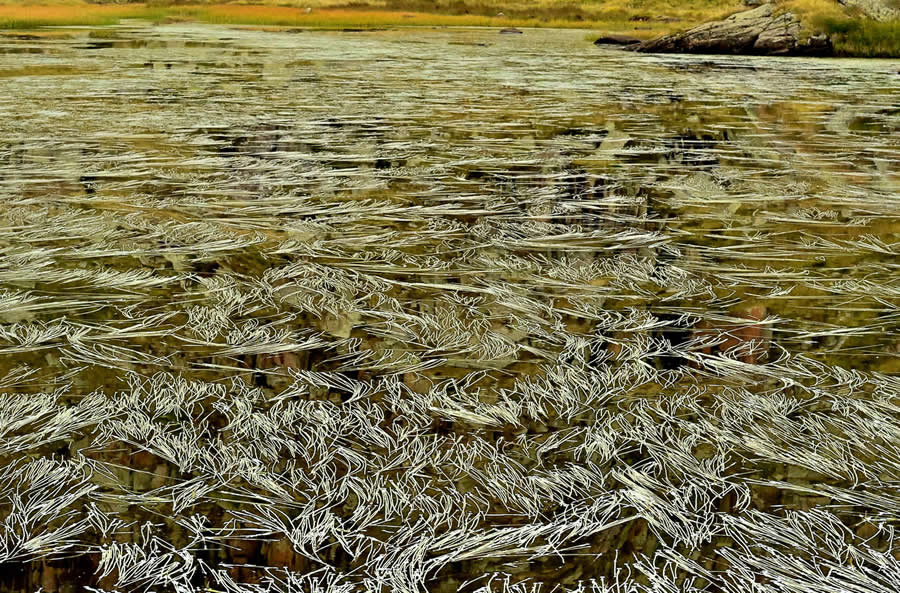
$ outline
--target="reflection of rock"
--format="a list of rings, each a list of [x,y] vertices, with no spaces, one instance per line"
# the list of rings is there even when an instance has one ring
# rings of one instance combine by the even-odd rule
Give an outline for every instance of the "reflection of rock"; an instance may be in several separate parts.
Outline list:
[[[704,24],[684,32],[643,43],[636,47],[637,51],[655,53],[702,53],[725,54],[789,55],[829,55],[833,52],[830,41],[825,35],[818,35],[802,40],[800,19],[789,12],[775,15],[773,4],[765,4],[751,10],[740,12],[724,20]]]
[[[58,591],[58,582],[57,575],[58,569],[52,566],[47,565],[45,561],[42,567],[41,578],[41,588],[49,593]]]
[[[349,312],[341,316],[326,315],[321,322],[321,326],[324,331],[334,336],[342,338],[349,338],[351,334],[353,327],[360,323],[361,315],[357,312]]]
[[[632,45],[641,43],[640,39],[626,35],[613,34],[610,34],[599,37],[594,43],[596,45]]]
[[[293,571],[301,571],[309,569],[309,562],[295,551],[289,539],[285,537],[268,544],[264,553],[268,566],[275,567],[283,567]]]
[[[771,329],[762,324],[765,319],[767,312],[765,307],[761,305],[748,305],[740,308],[736,313],[738,318],[746,319],[747,323],[737,324],[724,324],[718,325],[705,321],[698,323],[694,330],[696,337],[705,337],[710,339],[710,343],[701,349],[705,354],[722,353],[729,353],[738,360],[748,364],[759,364],[767,361],[772,335]]]

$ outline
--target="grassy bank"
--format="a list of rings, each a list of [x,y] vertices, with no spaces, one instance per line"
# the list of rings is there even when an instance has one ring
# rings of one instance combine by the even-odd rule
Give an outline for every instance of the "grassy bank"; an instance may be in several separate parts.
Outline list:
[[[843,6],[833,0],[783,0],[779,3],[781,10],[788,10],[800,16],[805,25],[808,34],[825,33],[832,41],[837,56],[867,57],[900,57],[900,21],[879,22],[866,18],[858,8]]]
[[[842,56],[873,57],[900,57],[900,22],[896,21],[888,22],[880,22],[849,19],[831,18],[822,20],[822,29],[832,38],[836,53]]]
[[[690,0],[674,5],[662,0],[599,0],[580,2],[560,0],[259,0],[249,3],[192,1],[188,3],[154,0],[144,3],[115,4],[82,0],[53,0],[49,4],[24,0],[0,0],[0,29],[29,30],[47,26],[103,26],[116,24],[123,19],[141,19],[159,23],[183,21],[195,21],[229,25],[334,29],[353,28],[380,28],[400,26],[461,26],[582,28],[649,39],[721,18],[746,8],[740,0]],[[831,36],[837,55],[868,57],[900,57],[900,22],[874,22],[832,0],[780,0],[778,9],[791,11],[802,17],[809,35],[823,32]]]
[[[30,29],[48,26],[103,26],[115,24],[124,18],[144,18],[148,13],[147,7],[142,5],[97,5],[75,4],[53,5],[19,5],[12,4],[0,6],[0,29]]]
[[[50,4],[0,1],[0,29],[30,29],[35,27],[80,25],[101,26],[118,23],[121,19],[136,18],[160,22],[186,20],[225,24],[288,27],[328,28],[406,26],[464,26],[589,28],[609,32],[627,33],[647,39],[732,13],[741,6],[738,0],[690,0],[673,7],[660,0],[612,0],[577,3],[560,0],[540,0],[536,2],[506,2],[498,0],[440,0],[433,2],[418,0],[297,0],[293,3],[262,0],[251,4],[191,2],[187,4],[163,2],[116,4],[101,4],[70,0]]]

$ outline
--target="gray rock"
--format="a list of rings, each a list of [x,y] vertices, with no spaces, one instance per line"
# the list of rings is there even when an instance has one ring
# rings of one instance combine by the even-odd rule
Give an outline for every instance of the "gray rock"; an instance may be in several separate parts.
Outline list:
[[[785,53],[786,49],[793,47],[800,34],[800,22],[794,18],[791,13],[786,13],[773,19],[767,27],[760,32],[753,44],[753,52],[760,53],[772,54]]]
[[[524,32],[514,27],[509,27],[507,28],[502,29],[498,32],[501,34],[521,34]]]
[[[640,39],[626,35],[613,34],[610,34],[599,37],[594,43],[596,45],[629,45],[642,43]]]
[[[886,21],[900,19],[900,3],[890,0],[836,0],[842,5],[858,9],[871,19],[878,21]]]
[[[801,39],[801,22],[793,13],[774,14],[774,5],[766,3],[753,9],[735,14],[724,20],[702,24],[690,30],[643,43],[635,47],[636,51],[655,53],[744,54],[761,55],[832,55],[831,42],[825,36],[814,36],[807,40]]]

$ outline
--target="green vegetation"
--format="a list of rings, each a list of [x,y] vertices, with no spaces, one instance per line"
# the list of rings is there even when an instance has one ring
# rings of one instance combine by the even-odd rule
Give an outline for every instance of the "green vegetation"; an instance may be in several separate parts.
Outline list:
[[[783,0],[779,2],[781,9],[790,11],[800,16],[806,26],[806,33],[811,34],[825,33],[832,41],[836,55],[848,57],[900,57],[900,20],[880,22],[867,18],[858,7],[846,7],[833,0]]]
[[[48,26],[105,26],[117,24],[122,18],[133,18],[143,15],[143,7],[135,5],[122,7],[118,6],[38,5],[5,5],[0,7],[0,29],[30,29]]]
[[[380,28],[402,26],[458,26],[582,28],[649,39],[721,18],[745,8],[740,0],[689,0],[676,4],[658,0],[599,0],[587,1],[553,0],[325,0],[257,0],[252,3],[193,0],[188,3],[165,0],[119,4],[78,0],[54,0],[51,4],[0,0],[0,29],[29,30],[49,26],[105,26],[117,24],[123,19],[140,19],[158,23],[181,21],[197,21],[217,24],[330,29],[351,28]],[[802,17],[809,35],[825,32],[831,37],[838,56],[900,57],[900,21],[878,22],[865,18],[858,9],[845,7],[832,0],[780,0],[779,7]]]
[[[823,29],[832,39],[837,54],[844,56],[873,57],[895,57],[900,56],[900,21],[881,22],[859,19],[823,19]]]
[[[159,22],[190,20],[223,24],[289,27],[326,28],[408,26],[468,26],[584,28],[650,38],[725,16],[741,8],[740,0],[690,0],[674,5],[658,0],[608,0],[588,2],[571,2],[564,0],[513,1],[491,0],[439,0],[435,2],[420,0],[296,0],[276,3],[269,0],[258,0],[252,3],[207,2],[196,0],[189,3],[158,1],[125,4],[87,3],[79,0],[60,0],[47,5],[18,2],[0,2],[0,29],[29,29],[37,27],[78,25],[101,26],[115,24],[121,19],[136,18]]]

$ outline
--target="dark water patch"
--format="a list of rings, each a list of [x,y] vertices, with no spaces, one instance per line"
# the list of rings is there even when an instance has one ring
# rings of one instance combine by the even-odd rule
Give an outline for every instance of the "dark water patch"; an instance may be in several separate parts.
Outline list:
[[[52,53],[45,49],[36,47],[7,47],[0,49],[0,53],[7,54],[39,54]]]

